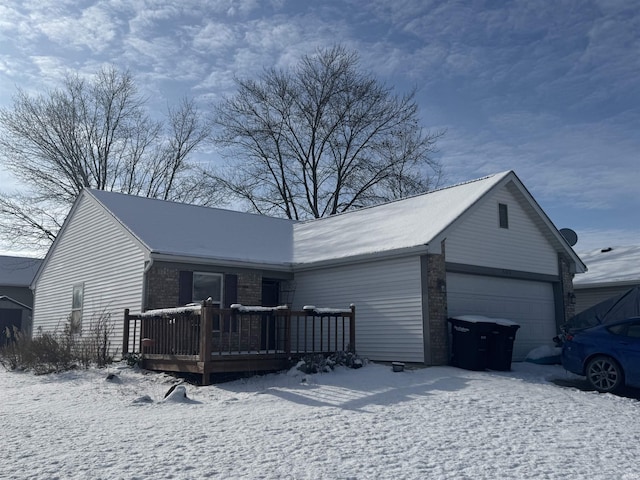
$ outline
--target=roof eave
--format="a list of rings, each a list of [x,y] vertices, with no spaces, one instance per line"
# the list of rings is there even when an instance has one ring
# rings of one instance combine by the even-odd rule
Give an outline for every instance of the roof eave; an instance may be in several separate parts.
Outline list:
[[[287,262],[263,262],[255,260],[234,259],[214,257],[206,257],[178,254],[167,252],[151,252],[149,258],[155,261],[201,265],[211,265],[234,268],[241,268],[259,270],[267,270],[283,272],[292,272],[292,264]]]
[[[24,309],[32,310],[32,307],[31,307],[20,302],[8,296],[4,295],[0,296],[0,301],[7,301],[12,303]]]

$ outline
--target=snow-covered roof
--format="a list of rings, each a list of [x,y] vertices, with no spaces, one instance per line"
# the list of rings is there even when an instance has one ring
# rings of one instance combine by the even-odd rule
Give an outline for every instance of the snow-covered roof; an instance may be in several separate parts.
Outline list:
[[[438,248],[439,236],[465,212],[493,188],[502,182],[511,179],[520,184],[518,178],[511,170],[412,197],[316,220],[302,222],[234,211],[178,203],[89,189],[87,193],[98,202],[155,257],[179,257],[183,261],[219,261],[286,268],[334,262],[352,261],[363,256],[402,254],[419,249],[423,253],[432,242]],[[549,224],[551,239],[555,228],[540,209],[539,214]],[[536,200],[527,197],[533,205]],[[571,250],[576,262],[580,261]]]
[[[23,257],[7,256],[0,256],[0,286],[23,287],[29,287],[42,261],[41,259]]]
[[[282,219],[235,211],[184,204],[97,190],[88,190],[88,193],[107,209],[117,220],[154,254],[162,254],[203,259],[220,259],[231,261],[277,265],[290,263],[293,249],[292,220]]]
[[[503,172],[494,175],[385,204],[362,209],[331,217],[301,223],[294,225],[294,263],[310,263],[403,249],[428,244],[493,187],[512,172]]]
[[[640,245],[634,246],[613,246],[581,253],[579,255],[588,268],[587,272],[575,277],[574,282],[576,288],[584,288],[597,285],[614,284],[632,284],[636,283],[640,284]]]

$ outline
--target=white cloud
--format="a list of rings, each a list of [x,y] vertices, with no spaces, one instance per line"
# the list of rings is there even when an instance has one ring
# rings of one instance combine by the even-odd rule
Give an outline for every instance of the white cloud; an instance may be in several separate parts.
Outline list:
[[[11,3],[0,5],[0,39],[7,41],[13,40],[16,36],[26,32],[27,28],[23,28],[26,18],[23,14],[19,12],[15,6]]]
[[[100,6],[92,6],[82,11],[79,15],[67,15],[56,18],[48,18],[45,14],[39,19],[39,28],[47,37],[49,41],[68,47],[73,46],[77,48],[85,47],[96,53],[102,52],[109,47],[116,37],[119,29],[112,16]]]
[[[60,58],[56,56],[35,55],[28,58],[36,68],[38,70],[32,75],[33,81],[38,77],[38,82],[40,85],[44,85],[48,88],[56,88],[64,78],[69,69],[68,65]]]
[[[637,187],[640,183],[640,171],[637,167],[637,153],[640,149],[640,140],[628,140],[626,132],[620,132],[597,123],[583,123],[559,125],[563,119],[531,115],[523,112],[495,117],[491,128],[469,131],[454,125],[447,126],[447,135],[438,143],[449,174],[461,180],[471,178],[470,171],[483,175],[513,169],[522,178],[527,178],[527,186],[535,190],[540,200],[565,202],[576,208],[603,210],[612,208],[623,199],[634,200],[637,196]],[[606,161],[615,155],[615,161]]]
[[[222,49],[231,47],[238,42],[238,34],[231,26],[220,22],[208,21],[203,28],[195,27],[187,27],[192,31],[193,39],[193,46],[198,52],[206,54],[213,53],[217,53]]]

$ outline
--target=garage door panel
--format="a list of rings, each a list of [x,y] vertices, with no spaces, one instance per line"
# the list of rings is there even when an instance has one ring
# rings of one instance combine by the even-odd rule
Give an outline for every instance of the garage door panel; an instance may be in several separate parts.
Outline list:
[[[447,282],[448,310],[450,316],[472,314],[511,319],[521,325],[516,336],[513,359],[517,361],[524,359],[529,351],[542,345],[550,345],[556,333],[555,312],[553,289],[552,283],[475,275],[447,273]]]

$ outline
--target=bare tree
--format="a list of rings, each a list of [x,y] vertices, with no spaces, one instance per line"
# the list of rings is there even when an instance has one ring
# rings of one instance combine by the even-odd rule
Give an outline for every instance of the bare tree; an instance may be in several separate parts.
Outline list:
[[[21,90],[15,95],[13,109],[0,109],[0,161],[26,188],[20,193],[1,192],[0,197],[0,237],[11,244],[45,247],[54,239],[70,206],[84,187],[208,205],[214,202],[215,190],[205,187],[203,176],[187,159],[211,135],[210,125],[202,122],[193,101],[185,99],[176,107],[169,109],[167,122],[152,120],[146,111],[146,101],[138,92],[130,72],[121,72],[114,68],[103,68],[90,81],[75,75],[68,75],[60,88],[38,96],[31,96]]]
[[[425,132],[420,126],[414,92],[401,96],[395,95],[371,75],[360,71],[358,55],[339,45],[301,58],[297,66],[289,71],[268,69],[256,80],[236,80],[237,93],[216,105],[214,122],[219,130],[216,139],[229,155],[230,160],[225,168],[211,175],[231,197],[244,202],[253,211],[296,219],[325,216],[364,206],[423,192],[438,184],[441,177],[441,164],[432,158],[436,140],[442,133]]]

